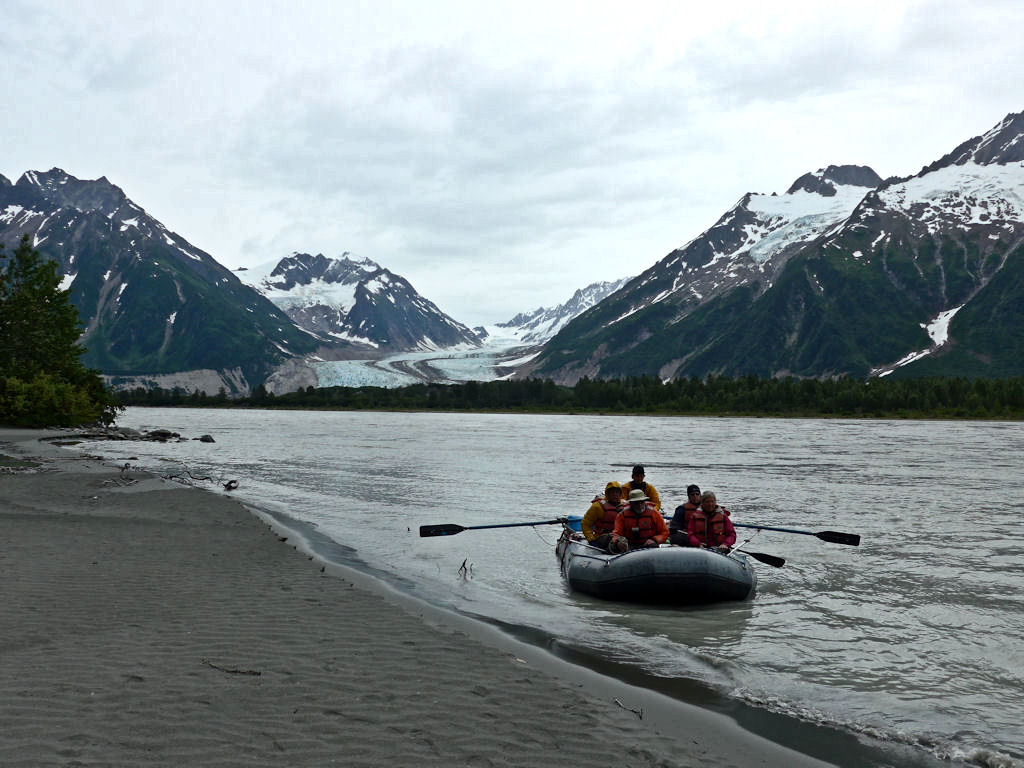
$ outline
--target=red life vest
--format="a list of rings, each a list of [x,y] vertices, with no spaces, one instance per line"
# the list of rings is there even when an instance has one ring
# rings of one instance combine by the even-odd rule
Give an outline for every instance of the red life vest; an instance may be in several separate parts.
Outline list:
[[[677,507],[672,519],[669,523],[670,530],[678,530],[684,533],[688,532],[689,520],[694,511],[700,507],[688,501]]]
[[[729,512],[720,507],[716,507],[709,518],[702,508],[697,507],[691,514],[690,518],[693,525],[693,534],[703,543],[708,546],[718,546],[723,543],[725,536],[725,517]]]
[[[616,518],[623,507],[621,500],[618,505],[614,505],[601,495],[594,498],[594,502],[600,503],[604,511],[603,517],[596,520],[592,523],[591,528],[597,535],[601,535],[611,533],[614,528]]]
[[[658,533],[658,529],[655,525],[653,515],[661,515],[654,503],[648,499],[645,503],[643,512],[638,516],[634,514],[631,506],[626,506],[622,511],[624,533],[631,547],[643,546],[647,540],[655,537]]]

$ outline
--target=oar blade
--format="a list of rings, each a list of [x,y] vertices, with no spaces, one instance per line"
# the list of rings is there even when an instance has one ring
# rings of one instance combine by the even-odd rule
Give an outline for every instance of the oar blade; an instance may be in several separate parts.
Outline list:
[[[817,538],[827,542],[835,543],[853,546],[859,546],[861,537],[859,535],[833,531],[823,531],[815,534]]]
[[[456,524],[439,524],[435,525],[420,525],[419,532],[420,537],[428,537],[454,535],[466,530],[466,528]]]
[[[784,566],[786,562],[784,558],[779,557],[763,553],[756,552],[752,552],[745,550],[739,550],[759,561],[773,567],[780,568]]]

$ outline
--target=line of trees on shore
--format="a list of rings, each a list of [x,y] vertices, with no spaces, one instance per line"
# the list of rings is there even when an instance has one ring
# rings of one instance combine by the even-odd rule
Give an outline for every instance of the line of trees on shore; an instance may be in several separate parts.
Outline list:
[[[842,377],[828,380],[748,377],[685,378],[664,382],[648,376],[610,380],[581,379],[575,386],[561,386],[550,380],[471,382],[459,384],[415,384],[395,389],[369,386],[309,388],[276,396],[260,386],[247,398],[229,399],[223,391],[211,397],[203,393],[188,394],[179,389],[138,389],[117,393],[122,405],[239,407],[350,410],[426,410],[681,415],[728,415],[816,417],[1024,419],[1024,377],[993,379],[939,378],[901,379],[878,378],[865,380]]]

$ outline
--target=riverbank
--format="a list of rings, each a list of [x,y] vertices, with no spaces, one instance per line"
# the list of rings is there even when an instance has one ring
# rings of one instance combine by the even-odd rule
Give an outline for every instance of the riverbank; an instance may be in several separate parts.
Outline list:
[[[469,381],[459,384],[412,384],[400,387],[362,386],[337,386],[311,387],[274,395],[262,390],[233,400],[224,395],[141,389],[117,393],[122,405],[318,410],[593,415],[632,415],[689,417],[908,420],[994,420],[1019,421],[1024,419],[1024,377],[967,379],[944,377],[898,379],[889,377],[864,378],[847,376],[828,380],[744,376],[736,379],[719,377],[661,380],[646,376],[604,380],[582,380],[573,386],[557,385],[552,381],[522,380]]]
[[[0,600],[5,607],[0,648],[0,764],[18,766],[77,763],[96,765],[492,765],[547,766],[563,759],[587,766],[811,766],[824,764],[747,732],[729,718],[571,666],[484,625],[415,602],[354,571],[313,559],[230,497],[121,469],[97,456],[78,457],[39,440],[53,433],[0,429],[0,452],[20,460],[0,477],[0,521],[7,536],[0,557]]]

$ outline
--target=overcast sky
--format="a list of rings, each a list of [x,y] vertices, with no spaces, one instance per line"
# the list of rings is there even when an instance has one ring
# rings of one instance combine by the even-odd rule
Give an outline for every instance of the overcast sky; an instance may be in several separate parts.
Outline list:
[[[729,2],[609,2],[455,0],[288,2],[228,1],[27,2],[0,0],[0,48],[3,52],[0,172],[14,182],[25,171],[59,167],[82,180],[105,176],[151,215],[231,269],[278,259],[294,251],[367,257],[403,276],[456,320],[472,325],[506,320],[519,311],[558,304],[590,282],[638,274],[706,229],[746,192],[784,192],[799,175],[832,164],[869,165],[883,177],[912,174],[1012,112],[1024,111],[1024,2],[977,2]]]

